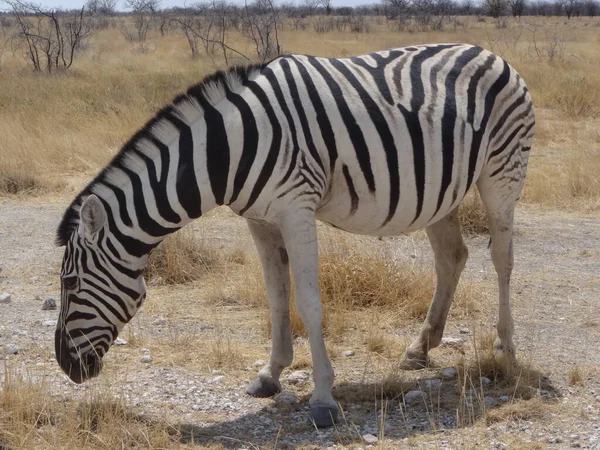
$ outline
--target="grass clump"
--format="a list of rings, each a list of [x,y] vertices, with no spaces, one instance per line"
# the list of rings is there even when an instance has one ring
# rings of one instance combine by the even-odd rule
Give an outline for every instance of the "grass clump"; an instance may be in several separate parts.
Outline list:
[[[230,264],[245,264],[245,255],[240,249],[228,252],[206,243],[199,238],[190,227],[186,227],[169,236],[151,253],[146,270],[146,275],[149,280],[153,280],[157,283],[168,284],[177,284],[197,281],[207,275],[216,271],[225,269]]]
[[[465,197],[459,205],[459,218],[461,226],[461,230],[467,235],[484,234],[489,233],[489,227],[486,212],[482,202],[477,192],[473,188]]]

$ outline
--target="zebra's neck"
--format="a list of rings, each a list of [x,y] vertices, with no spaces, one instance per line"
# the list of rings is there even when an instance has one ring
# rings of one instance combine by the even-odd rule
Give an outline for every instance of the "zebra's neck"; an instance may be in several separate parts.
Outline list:
[[[133,268],[141,268],[146,264],[148,254],[167,236],[217,206],[235,201],[234,197],[239,193],[245,179],[240,180],[238,167],[244,147],[243,140],[244,127],[242,115],[232,113],[233,105],[232,101],[222,101],[227,97],[241,98],[246,88],[242,85],[255,68],[248,68],[243,70],[217,74],[200,84],[189,89],[187,93],[176,98],[172,104],[161,111],[125,144],[117,156],[77,197],[65,215],[59,229],[57,243],[64,244],[79,224],[79,207],[90,193],[99,197],[107,213],[107,230],[105,237],[108,246]]]

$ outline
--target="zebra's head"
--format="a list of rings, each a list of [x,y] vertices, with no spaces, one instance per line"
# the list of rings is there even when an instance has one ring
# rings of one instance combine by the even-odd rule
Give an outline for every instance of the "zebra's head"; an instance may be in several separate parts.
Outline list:
[[[76,383],[80,383],[99,374],[102,367],[102,358],[114,341],[125,324],[130,320],[140,307],[146,295],[145,284],[141,270],[131,270],[131,262],[124,259],[109,228],[107,213],[101,200],[95,195],[90,195],[83,202],[80,208],[72,211],[71,223],[77,223],[69,237],[64,239],[65,249],[61,273],[61,307],[55,335],[56,358],[63,371]],[[62,224],[68,222],[68,211]],[[59,243],[61,238],[59,228]]]

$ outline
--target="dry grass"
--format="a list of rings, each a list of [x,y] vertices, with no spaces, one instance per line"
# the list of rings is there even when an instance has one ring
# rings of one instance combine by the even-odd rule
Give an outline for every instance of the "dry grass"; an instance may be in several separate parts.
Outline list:
[[[478,194],[474,188],[465,197],[459,206],[459,217],[463,233],[467,235],[478,234],[484,234],[489,233],[489,229],[486,212],[482,202]]]
[[[10,363],[5,362],[3,379],[0,388],[0,447],[15,449],[46,448],[83,448],[108,449],[132,447],[145,448],[180,448],[179,442],[180,434],[178,429],[164,422],[133,414],[122,396],[116,395],[114,386],[110,389],[106,386],[96,389],[89,389],[80,400],[68,399],[49,394],[52,390],[52,382],[46,377],[20,374]]]
[[[146,270],[146,276],[153,283],[176,284],[200,280],[207,275],[220,270],[228,270],[230,265],[234,264],[243,265],[246,259],[243,250],[238,249],[228,252],[199,238],[190,226],[189,226],[169,236],[151,253]]]

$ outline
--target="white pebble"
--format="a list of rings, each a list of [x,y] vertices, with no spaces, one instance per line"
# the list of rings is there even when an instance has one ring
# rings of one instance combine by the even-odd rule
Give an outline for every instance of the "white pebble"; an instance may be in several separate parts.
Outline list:
[[[218,376],[217,376],[212,379],[212,383],[219,383],[226,377],[222,375]]]
[[[456,377],[457,373],[456,369],[451,367],[449,368],[445,368],[442,370],[442,374],[443,378],[450,379]]]
[[[415,401],[416,400],[424,400],[427,398],[427,394],[425,392],[418,390],[414,390],[408,392],[404,394],[404,399],[406,403],[411,403]]]
[[[4,304],[12,302],[11,301],[11,299],[12,297],[10,293],[4,293],[0,295],[0,303],[4,303]]]
[[[346,357],[350,357],[355,355],[355,352],[352,350],[347,350],[343,352],[343,356]]]
[[[166,324],[167,320],[164,317],[160,316],[158,318],[153,321],[154,325],[162,325]]]
[[[267,363],[263,360],[259,360],[255,361],[253,365],[256,367],[261,367],[265,365]]]
[[[47,320],[42,322],[42,326],[47,327],[53,327],[57,325],[57,320]]]
[[[480,380],[483,385],[487,385],[491,384],[491,380],[487,377],[481,377]]]
[[[470,334],[470,330],[467,328],[462,328],[459,330],[460,334]]]
[[[5,353],[9,355],[16,354],[18,353],[19,349],[18,345],[14,344],[6,344],[5,347]]]
[[[492,408],[497,406],[497,402],[494,398],[487,396],[488,397],[484,397],[484,405],[488,408]]]
[[[116,338],[114,342],[114,345],[126,345],[127,343],[127,341],[121,338]]]
[[[295,371],[287,377],[286,378],[285,380],[291,384],[295,384],[301,386],[303,385],[309,380],[310,376],[308,372],[306,371]]]
[[[140,362],[144,363],[148,363],[152,362],[152,357],[149,355],[145,355],[140,358]]]
[[[377,443],[378,439],[377,437],[371,434],[366,434],[362,436],[362,438],[366,444],[371,445]]]
[[[456,348],[460,348],[464,345],[464,340],[462,338],[446,337],[447,338],[443,338],[441,342],[441,346],[448,347]]]
[[[150,351],[149,349],[145,348],[141,348],[140,351],[142,353],[149,353]]]
[[[510,399],[511,398],[507,395],[503,395],[498,398],[499,400],[500,401],[504,403],[509,401]]]

